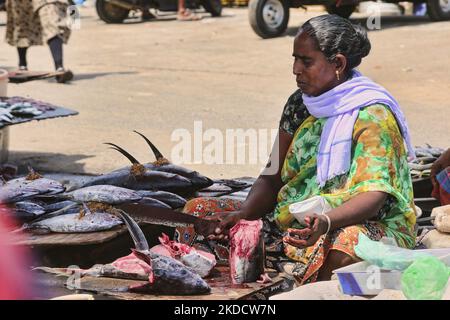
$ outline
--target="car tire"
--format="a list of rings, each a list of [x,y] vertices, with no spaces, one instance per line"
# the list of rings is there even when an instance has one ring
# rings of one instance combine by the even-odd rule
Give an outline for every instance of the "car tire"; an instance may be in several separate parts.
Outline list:
[[[222,10],[222,5],[221,0],[202,0],[201,3],[201,4],[206,11],[210,13],[213,17],[217,17],[221,16]]]
[[[335,14],[347,19],[349,18],[356,8],[356,5],[348,5],[336,6],[336,3],[332,3],[334,4],[328,5],[327,4],[326,9],[329,14]]]
[[[121,23],[127,18],[129,14],[129,10],[127,9],[116,6],[103,0],[97,0],[96,3],[96,9],[97,13],[101,20],[102,20],[107,23]]]
[[[289,19],[289,3],[285,0],[250,0],[248,7],[250,25],[255,32],[257,34],[264,39],[276,37],[281,35],[286,31]]]
[[[450,0],[428,0],[427,5],[427,12],[431,20],[436,21],[450,20]]]

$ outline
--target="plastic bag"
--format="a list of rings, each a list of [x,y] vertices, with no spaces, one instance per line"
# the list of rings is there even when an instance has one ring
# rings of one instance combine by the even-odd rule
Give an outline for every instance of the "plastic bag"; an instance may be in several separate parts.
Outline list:
[[[427,257],[419,258],[406,269],[403,274],[401,280],[403,294],[410,300],[441,300],[445,292],[450,274],[450,269],[441,261],[435,257],[431,256]]]
[[[315,196],[305,200],[294,203],[289,206],[289,211],[297,220],[300,224],[305,225],[304,220],[307,214],[315,213],[318,214],[324,214],[332,209],[328,203],[326,199],[320,196]]]
[[[358,243],[355,247],[355,253],[362,259],[374,265],[376,265],[383,269],[390,270],[398,270],[402,271],[409,267],[416,259],[423,257],[430,257],[427,254],[391,245],[378,241],[370,240],[364,233],[359,233]]]

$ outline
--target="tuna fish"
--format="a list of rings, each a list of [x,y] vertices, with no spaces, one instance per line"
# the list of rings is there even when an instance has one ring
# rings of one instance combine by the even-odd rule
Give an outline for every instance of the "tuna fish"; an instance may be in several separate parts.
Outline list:
[[[12,208],[14,216],[20,221],[25,222],[30,221],[40,216],[45,213],[45,208],[41,205],[40,204],[28,201],[22,201],[24,202],[19,202],[15,203],[13,210]]]
[[[82,188],[74,191],[67,196],[71,199],[76,202],[95,202],[104,203],[112,205],[128,202],[132,202],[141,200],[142,198],[139,194],[132,190],[114,186],[108,185],[96,185],[93,186]]]
[[[45,178],[39,178],[31,180],[27,177],[23,178],[20,178],[8,181],[6,185],[17,188],[29,188],[33,189],[38,190],[40,195],[53,195],[61,193],[65,191],[65,189],[63,185],[57,181]]]
[[[239,284],[257,281],[264,272],[264,263],[265,259],[264,255],[263,224],[262,220],[250,221],[242,220],[230,230],[230,258],[229,258],[231,278],[234,284]]]
[[[116,144],[110,143],[106,143],[126,157],[132,164],[131,170],[132,172],[137,170],[144,172],[150,172],[154,173],[157,172],[169,174],[173,174],[177,177],[186,178],[189,182],[191,186],[185,186],[177,185],[170,189],[164,186],[160,187],[150,188],[150,190],[157,190],[172,191],[183,194],[192,194],[213,184],[212,180],[202,175],[195,171],[176,165],[170,163],[153,144],[152,142],[142,134],[136,131],[133,131],[143,137],[151,149],[156,158],[156,161],[151,163],[142,164],[128,152]],[[129,170],[130,167],[125,167],[114,172],[119,172],[122,170]],[[148,188],[142,188],[143,190],[147,190]]]
[[[23,186],[19,187],[14,185],[3,184],[5,185],[0,186],[0,203],[12,203],[29,199],[35,196],[40,194],[40,190],[38,190],[29,186]]]
[[[38,216],[45,213],[46,211],[44,207],[42,205],[35,202],[27,201],[22,201],[24,202],[19,202],[15,203],[15,206],[17,210],[21,211],[28,212],[36,216]]]
[[[133,131],[142,137],[146,141],[148,145],[151,149],[156,159],[156,162],[146,164],[145,166],[153,170],[157,170],[162,171],[178,174],[187,178],[191,181],[196,190],[200,190],[209,186],[213,184],[213,181],[207,177],[202,175],[196,171],[173,164],[169,162],[149,139],[141,133]]]
[[[99,185],[111,185],[136,190],[153,190],[176,191],[189,189],[192,185],[188,179],[178,175],[164,172],[150,171],[138,165],[118,170],[92,178],[83,184],[83,187]]]
[[[71,203],[64,207],[58,210],[50,212],[47,212],[43,214],[32,220],[29,224],[25,224],[23,228],[27,229],[31,223],[36,223],[40,221],[68,214],[80,214],[83,208],[84,207],[80,204],[73,202],[71,202]]]
[[[140,292],[147,292],[159,294],[181,295],[202,294],[210,292],[210,288],[206,282],[197,274],[193,272],[180,262],[172,258],[157,254],[151,252],[145,237],[142,231],[134,220],[123,211],[120,214],[127,226],[136,248],[133,252],[134,256],[147,264],[152,270],[152,275],[149,276],[149,283],[141,287],[129,288],[133,291]]]
[[[95,212],[90,212],[84,215],[80,216],[80,213],[70,213],[56,216],[36,222],[34,222],[27,226],[26,229],[38,230],[44,232],[67,233],[81,233],[108,230],[122,224],[122,220],[109,212],[103,211],[97,211]]]
[[[129,287],[128,290],[132,292],[149,293],[161,295],[195,295],[209,293],[211,289],[206,282],[197,274],[175,259],[151,252],[146,239],[142,231],[137,224],[128,214],[121,210],[117,212],[122,218],[127,226],[136,248],[132,250],[130,255],[120,258],[109,264],[103,265],[97,265],[87,270],[77,269],[61,269],[65,274],[78,273],[81,277],[86,275],[139,280],[143,280],[147,281],[144,285],[140,284],[136,286]],[[46,272],[48,268],[35,268]]]
[[[176,242],[177,241],[171,241],[166,234],[162,234],[159,240],[161,244],[154,247],[150,249],[151,252],[173,258],[178,260],[194,272],[198,274],[203,278],[209,275],[212,270],[216,264],[216,260],[214,255],[210,253],[200,250],[198,250],[188,245]]]
[[[172,258],[159,255],[152,253],[149,251],[142,251],[132,250],[135,256],[148,264],[152,267],[154,281],[143,286],[131,288],[131,291],[138,292],[145,292],[168,295],[192,295],[205,294],[210,292],[210,287],[199,275],[193,272],[180,262]]]
[[[38,195],[55,195],[64,192],[65,188],[59,182],[49,179],[44,178],[30,169],[30,174],[26,177],[18,178],[7,182],[0,186],[0,202],[9,203],[23,201],[34,197]]]

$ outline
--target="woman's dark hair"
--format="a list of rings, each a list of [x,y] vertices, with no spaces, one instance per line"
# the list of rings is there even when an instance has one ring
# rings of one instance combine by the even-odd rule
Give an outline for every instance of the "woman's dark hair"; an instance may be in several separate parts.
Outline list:
[[[347,60],[347,66],[345,71],[348,72],[352,69],[358,66],[361,62],[362,58],[368,55],[371,49],[371,45],[365,29],[358,25],[354,25],[348,20],[337,15],[330,15],[328,14],[315,17],[304,23],[300,28],[298,34],[305,32],[316,42],[317,49],[321,51],[330,62],[333,62],[337,54],[341,54],[345,56]]]

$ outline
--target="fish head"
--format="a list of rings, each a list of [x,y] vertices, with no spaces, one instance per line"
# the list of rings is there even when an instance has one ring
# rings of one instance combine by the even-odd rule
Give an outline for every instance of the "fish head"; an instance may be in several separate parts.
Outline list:
[[[46,179],[44,179],[48,181],[46,181],[47,189],[49,190],[47,193],[47,194],[52,195],[61,193],[65,191],[65,187],[59,182],[54,180]]]

